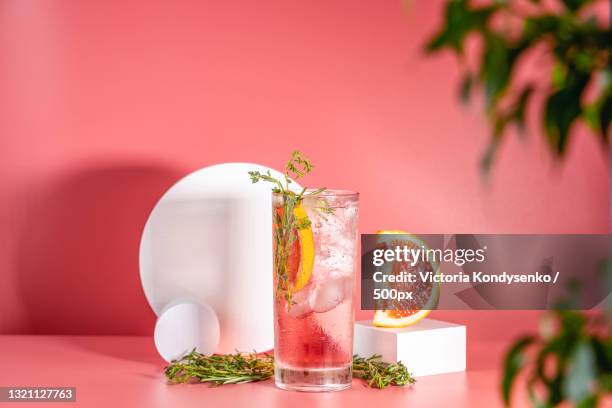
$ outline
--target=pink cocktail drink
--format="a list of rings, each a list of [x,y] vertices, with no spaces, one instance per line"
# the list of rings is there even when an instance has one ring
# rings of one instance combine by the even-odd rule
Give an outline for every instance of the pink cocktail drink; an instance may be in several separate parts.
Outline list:
[[[352,375],[352,354],[354,315],[353,310],[353,291],[356,261],[356,245],[358,233],[358,193],[340,190],[327,190],[313,195],[306,193],[298,200],[281,193],[273,193],[274,236],[275,334],[275,377],[277,386],[284,389],[307,391],[341,390],[350,386]]]

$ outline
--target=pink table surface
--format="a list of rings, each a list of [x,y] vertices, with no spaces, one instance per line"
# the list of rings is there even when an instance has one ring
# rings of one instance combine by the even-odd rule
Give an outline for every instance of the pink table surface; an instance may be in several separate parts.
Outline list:
[[[233,407],[254,406],[277,407],[341,407],[360,406],[445,407],[497,407],[502,405],[499,394],[500,363],[506,343],[494,341],[476,341],[468,343],[468,372],[424,377],[419,378],[416,385],[404,388],[394,387],[383,390],[368,389],[360,380],[354,380],[351,390],[334,393],[309,394],[283,391],[275,388],[272,381],[210,388],[205,384],[168,385],[163,378],[164,361],[157,355],[151,337],[94,336],[0,336],[0,386],[77,386],[77,403],[31,404],[36,406],[139,407]],[[22,403],[0,403],[0,408],[11,405],[21,407],[31,405]]]

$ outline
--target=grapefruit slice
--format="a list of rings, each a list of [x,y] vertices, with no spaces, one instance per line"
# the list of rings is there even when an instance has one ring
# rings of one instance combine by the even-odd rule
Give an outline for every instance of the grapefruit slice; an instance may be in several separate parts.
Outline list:
[[[312,229],[306,212],[302,205],[297,205],[293,211],[297,226],[297,232],[299,248],[299,263],[293,279],[290,278],[290,289],[292,293],[302,290],[308,283],[311,277],[314,264],[314,242]],[[290,276],[292,271],[290,270]]]
[[[302,205],[297,205],[293,211],[297,228],[294,229],[294,233],[297,237],[289,251],[287,262],[287,269],[290,293],[295,293],[303,289],[308,283],[311,277],[314,264],[314,242],[312,229],[306,212]],[[276,211],[282,219],[283,208],[277,206]]]
[[[417,323],[429,315],[430,310],[423,309],[423,310],[402,311],[396,310],[376,310],[373,321],[374,326],[390,328],[397,328],[406,327]]]
[[[415,300],[388,300],[387,303],[390,309],[376,310],[373,319],[373,325],[380,327],[397,328],[404,327],[415,324],[427,316],[437,304],[440,288],[439,284],[426,282],[419,282],[415,283],[396,283],[390,284],[399,291],[404,290],[411,290],[415,296]],[[416,248],[427,248],[426,244],[415,236],[400,230],[381,230],[376,233],[380,235],[378,242],[382,247],[394,248],[397,245],[405,245]],[[414,267],[420,266],[437,274],[440,271],[438,266],[434,261],[428,262],[421,262]],[[393,273],[398,273],[408,264],[393,262]],[[402,234],[406,236],[399,240],[388,235],[397,235]]]

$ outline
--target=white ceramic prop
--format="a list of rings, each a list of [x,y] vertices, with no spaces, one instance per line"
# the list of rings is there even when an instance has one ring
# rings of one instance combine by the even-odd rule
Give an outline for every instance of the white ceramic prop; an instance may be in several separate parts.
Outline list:
[[[466,326],[426,318],[416,324],[401,328],[383,328],[373,326],[372,321],[359,321],[355,322],[354,343],[354,353],[364,356],[368,356],[374,354],[381,355],[383,361],[388,362],[402,361],[407,365],[411,373],[416,377],[465,371],[466,367]]]
[[[265,351],[273,348],[272,237],[271,184],[262,182],[252,185],[248,175],[249,170],[270,171],[273,176],[283,178],[281,173],[261,165],[246,163],[225,163],[201,169],[185,177],[168,190],[153,209],[145,226],[140,245],[140,277],[147,300],[158,316],[164,307],[177,299],[191,299],[202,305],[209,305],[214,311],[220,324],[220,338],[216,353],[232,353],[236,351]]]
[[[168,362],[180,358],[194,349],[203,354],[213,354],[218,346],[220,335],[219,323],[216,315],[210,306],[204,305],[191,301],[176,301],[165,307],[157,320],[154,333],[154,341],[159,354]]]

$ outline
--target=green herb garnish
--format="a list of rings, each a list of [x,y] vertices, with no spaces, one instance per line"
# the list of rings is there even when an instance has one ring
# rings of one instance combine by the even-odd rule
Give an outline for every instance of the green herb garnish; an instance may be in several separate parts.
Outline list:
[[[244,354],[240,353],[225,355],[214,355],[206,356],[194,350],[179,360],[172,362],[165,370],[166,377],[172,383],[184,383],[192,381],[209,383],[213,386],[244,383],[265,380],[271,377],[274,371],[273,356],[266,354]]]
[[[397,386],[402,386],[415,383],[416,381],[401,362],[391,364],[380,361],[381,355],[374,355],[368,358],[364,358],[354,355],[353,358],[353,376],[367,381],[368,386],[380,389],[382,389],[390,385]]]
[[[295,241],[298,237],[295,230],[309,228],[312,222],[307,217],[297,221],[293,211],[302,201],[306,197],[319,195],[327,189],[323,188],[307,192],[305,187],[298,193],[290,189],[291,179],[299,179],[311,172],[314,166],[301,152],[296,150],[292,154],[285,167],[284,180],[279,180],[271,175],[270,170],[264,173],[257,171],[249,171],[248,173],[253,183],[264,181],[273,184],[272,192],[282,195],[282,203],[280,212],[274,209],[273,214],[275,248],[274,259],[274,267],[276,279],[276,300],[285,299],[288,309],[292,306],[292,294],[288,276],[288,261]],[[321,200],[326,213],[334,212],[325,200]]]
[[[240,353],[224,355],[203,355],[194,350],[179,360],[173,362],[164,370],[169,383],[206,382],[213,386],[218,386],[228,384],[238,384],[265,380],[274,376],[274,357],[268,354],[246,354]],[[381,389],[391,386],[402,386],[415,383],[416,381],[401,362],[391,364],[380,361],[381,356],[375,355],[368,358],[363,358],[356,355],[353,358],[353,377],[363,379],[369,387]]]

